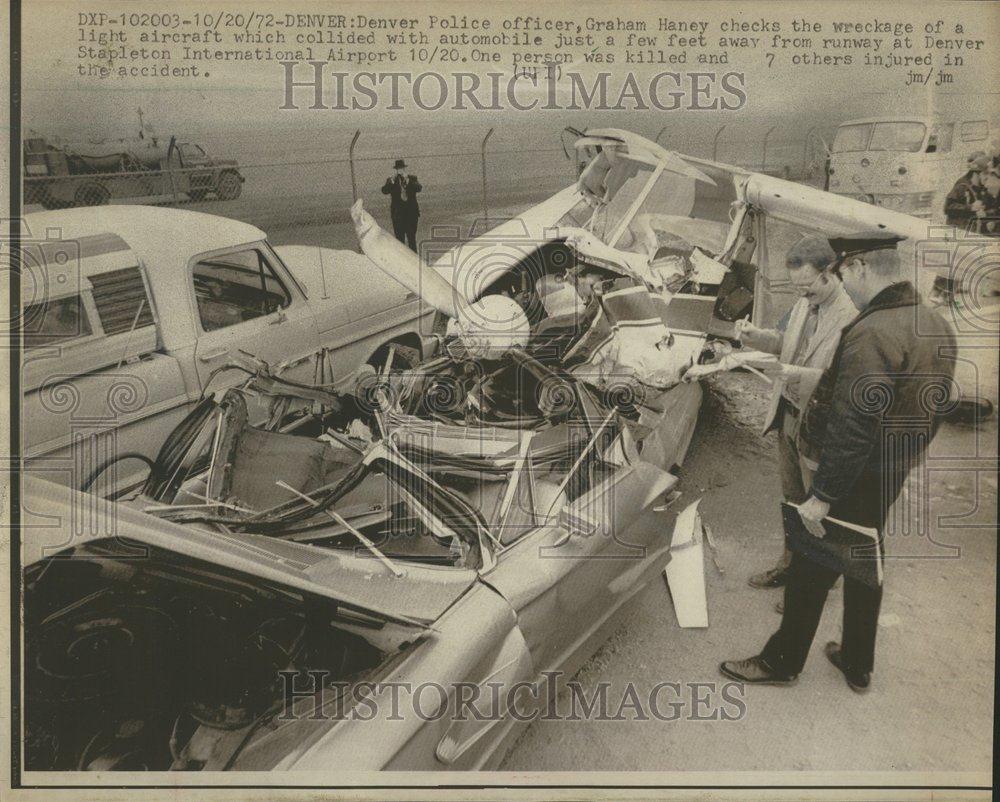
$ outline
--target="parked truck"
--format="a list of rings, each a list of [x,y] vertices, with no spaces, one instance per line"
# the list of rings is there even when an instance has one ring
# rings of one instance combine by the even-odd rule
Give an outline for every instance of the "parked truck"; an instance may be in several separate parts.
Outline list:
[[[104,205],[117,198],[159,197],[182,198],[199,201],[213,194],[218,200],[231,200],[240,196],[244,179],[235,160],[214,159],[197,143],[179,142],[172,136],[165,147],[157,137],[148,137],[79,144],[58,144],[41,137],[34,137],[24,141],[25,199],[27,203],[39,203],[46,209]]]
[[[839,126],[833,142],[828,171],[829,191],[918,217],[944,223],[944,199],[956,180],[968,170],[967,159],[971,154],[989,150],[1000,129],[1000,123],[982,114],[971,114],[964,118],[949,119],[932,117],[886,116],[846,121]]]
[[[246,381],[246,373],[227,367],[235,356],[263,361],[276,376],[303,384],[332,386],[377,367],[412,364],[427,354],[433,342],[433,311],[395,281],[385,279],[364,255],[309,246],[271,247],[262,231],[245,223],[193,211],[141,206],[114,206],[27,214],[22,269],[23,407],[23,452],[27,468],[62,484],[83,488],[109,461],[126,454],[135,455],[131,463],[118,462],[118,478],[141,478],[143,466],[202,395]]]

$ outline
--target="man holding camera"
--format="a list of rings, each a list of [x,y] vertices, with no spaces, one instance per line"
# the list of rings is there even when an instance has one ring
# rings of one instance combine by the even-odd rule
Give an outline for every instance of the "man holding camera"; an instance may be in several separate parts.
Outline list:
[[[397,159],[394,164],[394,174],[387,179],[381,190],[382,194],[391,196],[390,213],[395,236],[402,242],[406,243],[413,251],[417,252],[416,235],[420,211],[416,195],[423,189],[415,175],[406,173],[407,167],[403,159]]]
[[[990,157],[983,151],[976,151],[967,157],[967,171],[956,182],[946,197],[944,209],[947,224],[967,229],[977,223],[979,215],[983,208],[983,178],[990,166]]]

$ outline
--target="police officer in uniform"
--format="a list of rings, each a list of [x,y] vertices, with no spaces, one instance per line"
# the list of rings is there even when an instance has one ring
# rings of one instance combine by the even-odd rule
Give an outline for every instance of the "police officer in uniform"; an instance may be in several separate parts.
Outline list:
[[[805,526],[816,535],[823,533],[819,523],[826,516],[877,530],[882,555],[886,516],[907,476],[935,433],[944,407],[951,402],[954,361],[941,355],[953,352],[956,340],[951,327],[934,311],[922,303],[908,277],[913,268],[904,264],[896,247],[901,238],[881,232],[829,241],[840,256],[844,287],[861,312],[844,329],[832,363],[824,373],[803,415],[800,437],[802,452],[818,461],[806,501],[798,508]],[[746,683],[786,685],[794,682],[805,663],[828,593],[841,572],[793,552],[786,585],[781,625],[758,656],[723,662],[719,668],[725,676]],[[829,642],[824,649],[829,660],[841,671],[852,691],[865,692],[870,686],[882,589],[845,575],[843,643]]]

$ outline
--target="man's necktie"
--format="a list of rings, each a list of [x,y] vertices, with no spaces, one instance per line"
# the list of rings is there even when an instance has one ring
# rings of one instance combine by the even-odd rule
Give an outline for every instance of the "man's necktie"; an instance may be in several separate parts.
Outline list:
[[[808,349],[810,342],[816,331],[818,322],[818,306],[810,305],[796,348],[792,363],[797,365],[801,363]]]

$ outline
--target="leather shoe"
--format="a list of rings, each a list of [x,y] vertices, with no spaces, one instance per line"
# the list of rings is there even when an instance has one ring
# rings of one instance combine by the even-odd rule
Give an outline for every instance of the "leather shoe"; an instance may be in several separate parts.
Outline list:
[[[848,685],[853,691],[860,694],[865,693],[870,689],[871,673],[867,672],[862,673],[848,670],[844,665],[840,644],[830,640],[825,646],[824,652],[832,664],[843,674]]]
[[[777,588],[785,585],[787,580],[788,570],[788,566],[779,566],[772,569],[754,575],[749,578],[748,583],[751,587],[758,588]]]
[[[755,656],[744,660],[727,661],[720,663],[720,670],[722,674],[737,681],[752,684],[781,685],[793,685],[797,680],[797,675],[786,675],[777,673],[768,665],[764,659],[759,656]]]

